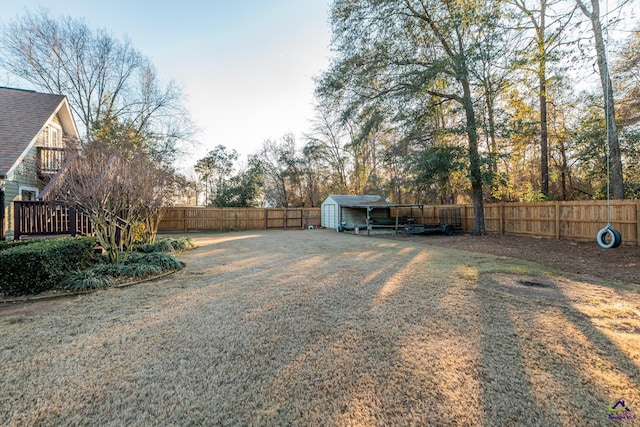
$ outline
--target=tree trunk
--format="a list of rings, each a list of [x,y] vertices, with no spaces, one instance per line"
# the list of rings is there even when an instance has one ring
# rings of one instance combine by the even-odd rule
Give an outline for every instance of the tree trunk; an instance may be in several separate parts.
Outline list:
[[[541,191],[544,196],[549,197],[549,167],[548,154],[549,150],[548,145],[548,133],[547,110],[547,99],[546,76],[546,65],[543,59],[540,65],[539,88],[540,118],[540,127],[541,173]]]
[[[561,173],[561,186],[562,200],[564,201],[568,200],[567,187],[567,177],[569,168],[568,167],[567,155],[565,146],[563,141],[560,144],[561,168],[562,172]]]
[[[482,175],[480,164],[480,156],[478,150],[478,139],[475,115],[471,94],[470,83],[466,80],[461,80],[460,82],[463,88],[463,97],[462,101],[466,117],[466,128],[469,146],[470,174],[470,178],[472,186],[472,194],[474,210],[474,224],[473,235],[486,235],[484,216],[483,189]]]
[[[495,111],[494,98],[494,91],[487,76],[484,83],[488,123],[488,137],[489,139],[488,146],[491,158],[490,168],[492,173],[491,188],[491,200],[495,200],[494,197],[499,192],[498,171],[498,149],[496,137]]]
[[[541,192],[545,197],[549,197],[549,186],[548,135],[547,104],[547,90],[546,67],[547,56],[546,51],[546,8],[547,4],[545,0],[541,2],[540,21],[537,32],[538,54],[540,58],[539,67],[539,93],[540,115],[540,144],[541,156],[540,160],[541,168]]]
[[[610,79],[607,61],[606,48],[600,18],[599,0],[591,0],[592,9],[591,13],[582,2],[578,0],[578,4],[583,12],[591,21],[595,40],[598,68],[603,92],[607,130],[607,142],[609,149],[609,160],[610,164],[612,197],[615,199],[624,199],[624,187],[622,169],[621,153],[616,124],[613,92],[612,83]]]

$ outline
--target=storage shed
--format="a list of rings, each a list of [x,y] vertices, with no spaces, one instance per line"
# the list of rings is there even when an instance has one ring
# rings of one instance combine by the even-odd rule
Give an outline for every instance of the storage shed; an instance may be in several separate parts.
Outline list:
[[[420,212],[418,216],[424,223],[424,204],[401,204],[391,203],[380,196],[374,195],[353,196],[349,195],[329,195],[321,205],[321,225],[326,228],[333,228],[339,231],[353,230],[357,233],[359,229],[366,229],[368,234],[373,228],[393,228],[397,233],[402,226],[415,224],[416,218],[412,213],[414,208],[418,208]],[[409,208],[410,216],[400,216],[401,209],[405,210]]]
[[[321,205],[321,223],[322,227],[335,229],[339,226],[341,221],[345,221],[348,228],[358,224],[365,224],[367,215],[366,207],[373,205],[385,205],[385,201],[380,195],[329,195]],[[384,215],[389,216],[383,207]]]

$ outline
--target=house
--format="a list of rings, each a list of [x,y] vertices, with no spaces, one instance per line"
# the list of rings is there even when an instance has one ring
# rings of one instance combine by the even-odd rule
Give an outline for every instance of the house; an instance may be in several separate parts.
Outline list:
[[[70,142],[78,140],[78,132],[66,96],[40,93],[33,91],[0,87],[0,239],[13,239],[13,200],[35,200],[46,185],[59,171],[64,161]]]

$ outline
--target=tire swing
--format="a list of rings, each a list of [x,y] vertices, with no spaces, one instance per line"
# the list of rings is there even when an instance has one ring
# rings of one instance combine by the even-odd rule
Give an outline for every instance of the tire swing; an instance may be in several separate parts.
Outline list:
[[[597,241],[600,246],[605,249],[616,248],[620,245],[622,241],[620,233],[609,224],[607,226],[600,230],[597,235]]]
[[[615,248],[619,247],[622,242],[621,233],[611,226],[611,208],[610,185],[610,159],[608,139],[608,135],[609,131],[607,122],[607,151],[606,155],[607,159],[607,208],[607,225],[598,232],[596,240],[600,247],[607,249]]]
[[[610,152],[609,135],[610,131],[609,114],[609,105],[607,101],[605,101],[606,144],[607,187],[607,225],[598,232],[597,237],[597,242],[602,249],[618,248],[622,242],[621,233],[612,227],[610,222],[611,218],[611,205],[610,186],[611,182],[610,171]],[[605,63],[606,77],[608,81],[609,78],[608,63]],[[606,91],[606,99],[608,99],[608,84],[605,93]]]

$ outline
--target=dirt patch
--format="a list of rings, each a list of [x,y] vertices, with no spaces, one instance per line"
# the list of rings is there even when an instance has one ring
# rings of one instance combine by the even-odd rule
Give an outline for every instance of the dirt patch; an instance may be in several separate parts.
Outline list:
[[[403,235],[395,236],[391,235],[377,236],[391,239],[395,239],[423,244],[464,250],[500,256],[506,256],[535,262],[560,271],[631,285],[640,290],[640,247],[623,245],[615,249],[603,249],[595,242],[584,242],[504,235],[474,236],[459,234],[450,237],[435,235]]]

